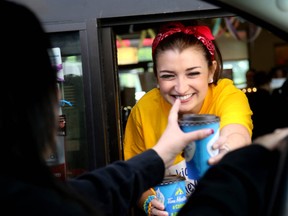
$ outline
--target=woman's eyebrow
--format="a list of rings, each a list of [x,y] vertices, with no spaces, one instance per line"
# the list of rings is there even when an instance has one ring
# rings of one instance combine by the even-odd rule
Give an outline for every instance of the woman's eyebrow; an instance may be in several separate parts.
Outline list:
[[[186,69],[186,71],[195,70],[193,69],[201,68],[201,66],[194,66],[196,67],[191,67]]]

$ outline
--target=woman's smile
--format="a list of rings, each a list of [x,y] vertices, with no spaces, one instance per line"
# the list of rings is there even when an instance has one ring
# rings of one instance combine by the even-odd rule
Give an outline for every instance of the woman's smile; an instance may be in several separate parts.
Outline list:
[[[184,102],[189,101],[195,93],[190,93],[192,94],[181,95],[183,96],[179,95],[175,95],[173,96],[177,99],[178,97],[181,101],[181,103]]]

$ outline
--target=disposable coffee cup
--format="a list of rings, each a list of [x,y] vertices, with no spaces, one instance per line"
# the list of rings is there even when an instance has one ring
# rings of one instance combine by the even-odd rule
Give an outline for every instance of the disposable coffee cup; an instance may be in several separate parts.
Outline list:
[[[219,127],[220,117],[210,114],[184,114],[178,121],[180,127],[184,132],[188,132],[195,131],[201,129],[210,128],[214,130],[214,133],[203,139],[192,142],[184,149],[184,155],[186,163],[187,169],[188,178],[194,180],[198,180],[207,170],[210,166],[208,163],[209,158],[218,154],[219,150],[212,150],[212,146],[219,137]]]
[[[187,200],[185,186],[185,177],[178,175],[168,175],[170,176],[166,176],[160,184],[154,187],[155,193],[156,191],[156,196],[159,201],[162,202],[165,207],[165,211],[167,211],[169,216],[175,216],[180,210],[183,207]]]

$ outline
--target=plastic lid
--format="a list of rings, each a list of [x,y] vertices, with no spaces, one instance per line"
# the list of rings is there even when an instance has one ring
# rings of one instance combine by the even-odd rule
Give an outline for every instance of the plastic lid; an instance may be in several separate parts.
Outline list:
[[[185,181],[186,179],[185,177],[178,175],[167,175],[169,176],[165,176],[161,184],[160,185],[170,184],[173,183],[181,181]]]
[[[178,123],[193,123],[202,124],[214,122],[219,122],[220,120],[220,118],[218,116],[210,114],[183,114],[178,121],[180,122]]]

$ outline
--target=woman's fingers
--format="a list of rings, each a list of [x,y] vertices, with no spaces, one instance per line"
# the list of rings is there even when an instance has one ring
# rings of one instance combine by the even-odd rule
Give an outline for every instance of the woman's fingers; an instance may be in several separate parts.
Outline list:
[[[157,199],[153,199],[151,202],[151,210],[150,215],[164,216],[168,216],[168,212],[167,212],[163,209],[165,208],[163,204],[164,203],[162,203]]]
[[[208,162],[210,165],[214,165],[218,163],[223,157],[223,156],[229,152],[230,152],[230,148],[228,146],[227,149],[224,143],[223,148],[222,147],[219,149],[219,153],[215,156],[211,157],[208,161]]]

